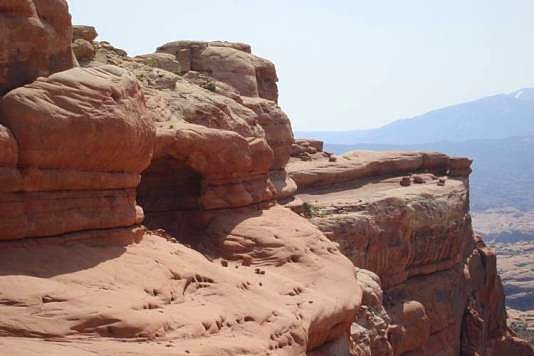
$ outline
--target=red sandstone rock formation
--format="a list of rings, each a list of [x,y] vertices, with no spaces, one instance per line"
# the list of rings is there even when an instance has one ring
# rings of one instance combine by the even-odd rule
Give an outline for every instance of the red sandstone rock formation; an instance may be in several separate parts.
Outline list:
[[[495,255],[478,240],[473,240],[468,209],[467,188],[470,161],[433,153],[355,153],[335,159],[322,151],[320,142],[294,141],[288,117],[277,104],[277,76],[273,63],[252,55],[251,47],[241,43],[178,41],[159,47],[158,53],[135,58],[106,42],[95,42],[96,30],[88,26],[72,29],[65,1],[33,1],[0,3],[0,39],[0,85],[3,95],[0,105],[0,353],[12,355],[62,354],[165,355],[409,355],[505,354],[530,355],[532,350],[506,330],[502,290],[495,269]],[[289,203],[309,220],[276,203],[293,199],[298,184],[305,204]],[[420,184],[400,187],[398,175],[417,173]],[[72,48],[82,67],[72,69],[71,42]],[[451,175],[445,186],[439,184],[438,175]],[[22,36],[26,36],[32,46],[19,46]],[[301,157],[296,161],[286,167],[291,154]]]
[[[516,339],[506,326],[503,290],[496,270],[495,253],[473,234],[469,212],[468,189],[469,160],[430,153],[381,153],[358,151],[344,155],[334,164],[324,158],[310,162],[295,160],[288,166],[289,175],[300,185],[297,197],[304,206],[310,221],[334,241],[338,242],[342,252],[358,267],[368,269],[377,274],[384,292],[383,303],[375,302],[382,299],[380,288],[371,289],[365,278],[358,278],[364,292],[364,304],[352,332],[353,350],[362,355],[503,355],[515,353],[531,356],[533,348]],[[419,184],[399,185],[408,173],[413,173]],[[450,174],[446,185],[440,184],[443,174]],[[294,209],[300,205],[292,203]]]
[[[73,58],[71,50],[72,33],[66,0],[3,0],[0,4],[0,96],[14,88],[31,82],[39,76],[46,75],[71,68],[73,64]]]
[[[278,96],[278,91],[276,83],[278,80],[274,66],[270,61],[251,55],[251,47],[245,44],[225,42],[176,41],[164,45],[158,48],[158,52],[168,53],[176,56],[184,71],[208,72],[214,79],[227,83],[236,89],[240,95],[250,97],[260,97],[277,102]]]
[[[84,68],[75,68],[46,77],[7,93],[0,102],[0,177],[2,181],[0,233],[1,244],[0,293],[2,352],[21,354],[42,353],[44,345],[35,339],[54,338],[58,342],[45,345],[50,354],[71,353],[156,354],[302,354],[344,337],[353,320],[362,297],[351,264],[311,223],[273,202],[276,198],[293,194],[297,188],[284,171],[293,139],[288,119],[272,99],[276,99],[275,66],[244,51],[230,66],[243,64],[254,71],[253,91],[244,93],[241,79],[224,74],[225,62],[208,56],[202,60],[204,66],[222,69],[215,79],[223,91],[197,85],[198,76],[188,80],[166,70],[162,62],[129,59],[124,52],[104,43],[95,43],[93,31],[77,28],[74,40],[93,47],[96,56],[79,58]],[[24,57],[8,57],[7,68],[25,69]],[[146,211],[145,225],[155,228],[153,233],[140,226]],[[57,16],[67,17],[66,7],[58,9]],[[238,45],[219,44],[230,51]],[[56,71],[49,65],[40,74]],[[70,34],[70,25],[60,29]],[[153,340],[166,340],[163,346]]]
[[[126,227],[142,222],[142,216],[135,203],[135,190],[140,178],[139,173],[147,167],[151,161],[154,143],[154,130],[148,118],[143,97],[137,82],[128,72],[116,67],[105,66],[95,69],[73,69],[42,78],[27,86],[13,90],[0,100],[0,123],[8,127],[16,147],[16,156],[10,158],[9,167],[4,169],[6,178],[12,178],[11,184],[2,185],[0,240],[56,235],[91,229]]]

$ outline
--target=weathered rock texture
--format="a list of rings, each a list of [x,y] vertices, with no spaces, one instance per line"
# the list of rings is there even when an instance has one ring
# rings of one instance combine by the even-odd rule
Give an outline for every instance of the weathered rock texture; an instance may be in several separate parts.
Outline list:
[[[235,88],[242,96],[253,97],[260,97],[277,102],[278,96],[278,91],[276,83],[278,80],[274,66],[270,61],[251,55],[251,49],[249,45],[238,43],[222,42],[175,41],[164,45],[158,48],[158,52],[169,53],[175,55],[184,71],[194,71],[208,73],[215,79],[228,84]]]
[[[373,271],[379,278],[384,291],[383,304],[381,292],[374,281],[370,283],[359,277],[364,293],[364,304],[352,332],[352,339],[356,353],[374,355],[502,355],[515,353],[529,355],[533,352],[527,344],[516,339],[506,325],[503,288],[497,274],[495,253],[473,234],[469,212],[468,185],[469,161],[434,153],[365,152],[358,151],[346,154],[333,163],[324,158],[307,163],[296,158],[288,167],[289,175],[300,185],[297,198],[304,203],[292,205],[330,238],[339,243],[342,252],[358,267]],[[412,183],[407,185],[401,183],[406,175]]]
[[[495,270],[495,255],[479,241],[473,240],[468,212],[467,179],[470,161],[437,154],[354,155],[339,158],[323,153],[319,142],[294,142],[288,117],[277,104],[277,76],[273,63],[252,55],[250,46],[241,43],[177,41],[160,47],[157,53],[133,58],[107,42],[97,42],[94,27],[71,27],[65,1],[3,1],[0,20],[2,50],[0,59],[2,94],[0,109],[0,353],[23,355],[106,355],[311,355],[452,354],[481,352],[528,354],[529,348],[509,335],[505,325],[502,292]],[[319,198],[301,194],[302,199],[323,199],[325,204],[299,206],[307,219],[276,202],[292,200],[299,183],[301,189],[330,185]],[[384,175],[408,174],[421,170],[404,189],[395,178],[386,179]],[[335,196],[332,187],[343,180],[347,196]],[[371,179],[375,185],[354,188],[355,178]],[[286,166],[292,154],[302,156],[287,173]],[[447,173],[456,178],[439,181],[433,174]],[[71,47],[80,65],[72,70]]]
[[[141,205],[146,205],[144,199],[150,201],[145,209],[146,224],[151,227],[162,226],[176,232],[183,221],[187,221],[200,209],[215,209],[247,206],[284,197],[295,193],[296,187],[283,169],[288,161],[293,137],[288,117],[274,101],[260,97],[258,93],[250,93],[245,97],[231,81],[224,82],[210,71],[200,72],[189,70],[179,56],[162,53],[140,56],[132,59],[106,44],[96,44],[96,57],[88,66],[98,66],[103,62],[118,65],[131,71],[142,84],[147,107],[153,115],[156,132],[156,143],[154,149],[154,167],[149,168],[141,183]],[[221,48],[240,52],[239,58],[245,63],[263,61],[244,50],[240,44],[194,42],[195,46]],[[180,208],[172,207],[173,203],[154,202],[161,196],[169,196],[169,191],[188,195],[187,203]],[[185,176],[188,183],[162,183],[165,179],[159,172],[158,166],[174,167],[163,175]],[[210,65],[211,61],[222,61],[218,58],[207,57],[202,60],[205,65]],[[178,69],[173,63],[178,64],[184,76],[177,75]]]
[[[91,43],[97,38],[98,34],[95,28],[91,26],[81,25],[74,25],[76,26],[72,26],[73,40],[76,41],[74,40],[82,39]]]
[[[135,57],[135,59],[141,62],[150,66],[159,68],[176,74],[180,74],[182,72],[180,64],[173,55],[168,54],[164,53],[156,53],[152,54],[148,54]]]
[[[67,34],[65,45],[70,55],[72,32],[73,48],[81,66],[48,76],[57,69],[51,63],[42,61],[38,80],[25,66],[24,57],[6,57],[6,68],[23,70],[29,84],[12,90],[0,100],[0,307],[3,317],[0,323],[2,353],[23,355],[47,352],[53,354],[193,354],[198,355],[303,354],[345,339],[362,300],[352,265],[326,237],[308,221],[276,203],[277,199],[293,195],[297,187],[284,170],[293,140],[289,119],[277,105],[276,73],[273,64],[252,55],[247,45],[224,43],[201,44],[210,49],[200,62],[208,71],[193,72],[184,65],[181,57],[160,53],[132,59],[125,52],[105,42],[94,42],[97,32],[89,27],[71,28],[68,20],[60,29]],[[18,42],[10,40],[2,50],[12,53]],[[59,1],[58,13],[68,19],[65,3]],[[243,67],[243,78],[232,72]],[[54,343],[44,345],[43,339],[55,339]],[[11,87],[25,83],[9,81]],[[229,54],[229,62],[218,55]]]
[[[295,139],[294,143],[292,145],[290,153],[291,157],[299,159],[303,161],[308,161],[331,157],[332,155],[323,151],[323,142],[318,140]]]
[[[30,350],[39,350],[43,345],[31,345],[36,338],[54,338],[58,344],[45,346],[51,354],[68,353],[69,348],[83,352],[123,354],[193,355],[254,354],[300,354],[343,336],[353,320],[360,298],[350,264],[323,235],[306,221],[285,208],[273,207],[265,210],[249,209],[226,212],[215,212],[205,219],[207,230],[201,242],[210,252],[204,255],[174,240],[139,231],[135,241],[109,231],[82,241],[72,237],[22,243],[4,243],[1,250],[0,281],[2,318],[0,325],[2,336],[19,337],[10,339],[2,338],[3,350],[20,350],[24,344]],[[84,338],[81,344],[73,340]],[[345,283],[332,283],[342,279]]]
[[[143,97],[137,82],[129,73],[117,67],[104,66],[97,69],[73,69],[42,78],[27,86],[13,90],[0,100],[0,123],[9,128],[6,144],[11,142],[12,146],[7,152],[13,152],[13,156],[4,158],[5,166],[2,173],[9,184],[4,184],[0,189],[0,209],[2,213],[0,224],[0,240],[30,237],[51,236],[85,230],[134,226],[143,219],[135,203],[135,190],[140,178],[140,172],[148,166],[151,160],[153,149],[154,130],[148,118]]]
[[[94,42],[98,35],[95,28],[91,26],[78,25],[72,27],[72,33],[73,37],[72,48],[73,53],[78,62],[84,64],[93,60],[96,54],[96,51],[94,46]]]
[[[39,76],[46,75],[71,68],[73,64],[73,58],[71,50],[71,44],[72,34],[67,4],[65,0],[5,0],[0,3],[0,96],[18,86],[29,83]]]

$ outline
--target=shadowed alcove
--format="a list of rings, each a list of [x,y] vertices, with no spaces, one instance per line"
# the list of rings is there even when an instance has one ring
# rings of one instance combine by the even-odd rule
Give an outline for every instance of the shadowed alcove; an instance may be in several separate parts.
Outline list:
[[[189,232],[197,226],[196,218],[200,213],[201,176],[183,162],[170,157],[165,157],[154,160],[142,174],[141,182],[137,190],[137,202],[143,208],[145,215],[144,225],[151,230],[163,229],[179,240],[187,240]]]

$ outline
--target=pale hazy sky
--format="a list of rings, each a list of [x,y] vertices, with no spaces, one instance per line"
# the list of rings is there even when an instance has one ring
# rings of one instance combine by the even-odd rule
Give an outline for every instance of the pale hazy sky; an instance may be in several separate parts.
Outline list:
[[[99,33],[99,40],[106,40],[134,55],[153,52],[161,44],[180,39],[241,41],[251,44],[255,54],[269,59],[275,63],[278,71],[281,107],[289,114],[295,130],[339,130],[377,127],[396,119],[413,116],[439,107],[534,85],[534,0],[391,0],[387,1],[333,0],[187,0],[68,0],[74,24],[94,25]]]

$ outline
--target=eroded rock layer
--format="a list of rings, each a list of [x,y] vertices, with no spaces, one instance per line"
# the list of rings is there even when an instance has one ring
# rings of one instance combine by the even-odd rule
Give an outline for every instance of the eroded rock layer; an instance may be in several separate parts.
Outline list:
[[[502,289],[495,271],[495,254],[473,237],[469,216],[467,179],[470,161],[433,153],[354,153],[339,158],[323,152],[321,142],[294,140],[289,119],[278,105],[277,75],[273,63],[253,55],[250,45],[228,42],[177,41],[160,46],[156,53],[134,57],[104,41],[96,42],[97,31],[89,26],[72,26],[64,0],[2,1],[0,11],[0,213],[0,353],[8,355],[102,355],[389,355],[528,354],[532,350],[505,329]]]
[[[368,269],[377,275],[359,269],[358,278],[364,292],[363,305],[351,332],[354,353],[365,355],[503,355],[515,352],[524,355],[532,355],[532,348],[515,337],[506,325],[503,288],[497,274],[495,252],[489,248],[473,233],[469,211],[469,194],[468,178],[470,161],[434,153],[412,153],[355,151],[339,157],[334,163],[328,157],[314,154],[311,161],[298,153],[288,167],[289,175],[300,185],[296,200],[287,205],[305,216],[331,239],[339,244],[341,250],[357,267]]]
[[[65,70],[73,67],[73,58],[71,50],[71,44],[72,34],[67,4],[65,0],[4,0],[0,5],[0,96],[8,91],[21,85],[29,83],[41,76]]]
[[[285,171],[293,138],[289,120],[277,104],[276,72],[272,63],[252,55],[249,46],[222,42],[188,44],[189,52],[159,53],[132,58],[107,42],[96,42],[97,30],[88,26],[71,27],[66,4],[58,0],[55,14],[48,16],[37,0],[15,6],[1,7],[0,25],[13,30],[14,10],[27,17],[42,15],[41,21],[62,21],[29,63],[25,55],[11,56],[18,44],[12,34],[2,49],[2,89],[8,92],[0,100],[0,307],[3,317],[0,323],[0,353],[23,355],[42,354],[44,347],[50,354],[193,354],[197,355],[304,354],[345,337],[361,303],[361,293],[351,264],[327,238],[307,220],[276,204],[276,199],[292,196],[297,188]],[[71,48],[81,68],[56,67],[56,50],[72,59]],[[13,79],[13,69],[25,74]]]
[[[50,236],[92,229],[126,227],[142,222],[142,212],[136,208],[135,193],[141,171],[145,169],[151,160],[153,150],[154,130],[148,119],[143,97],[137,82],[128,72],[116,67],[104,66],[92,69],[75,68],[40,79],[24,87],[13,90],[0,100],[0,122],[8,128],[5,144],[13,143],[6,152],[12,155],[3,159],[5,167],[2,173],[8,182],[0,188],[0,209],[3,217],[0,223],[0,240],[31,237]]]
[[[211,213],[205,220],[207,230],[198,244],[203,246],[204,255],[174,240],[171,235],[159,235],[138,230],[133,241],[129,235],[109,231],[90,236],[57,238],[25,242],[4,242],[1,249],[0,306],[3,316],[0,325],[1,336],[34,338],[21,343],[30,343],[37,338],[54,338],[58,352],[72,348],[82,351],[105,352],[112,350],[114,355],[131,354],[192,354],[196,355],[233,354],[298,354],[343,336],[351,323],[361,299],[351,265],[325,237],[304,219],[281,206],[263,210],[246,208],[241,210]],[[2,338],[0,342],[15,350],[20,339]],[[39,344],[27,349],[39,351]],[[332,278],[346,283],[332,283]],[[88,337],[78,344],[81,337]]]

